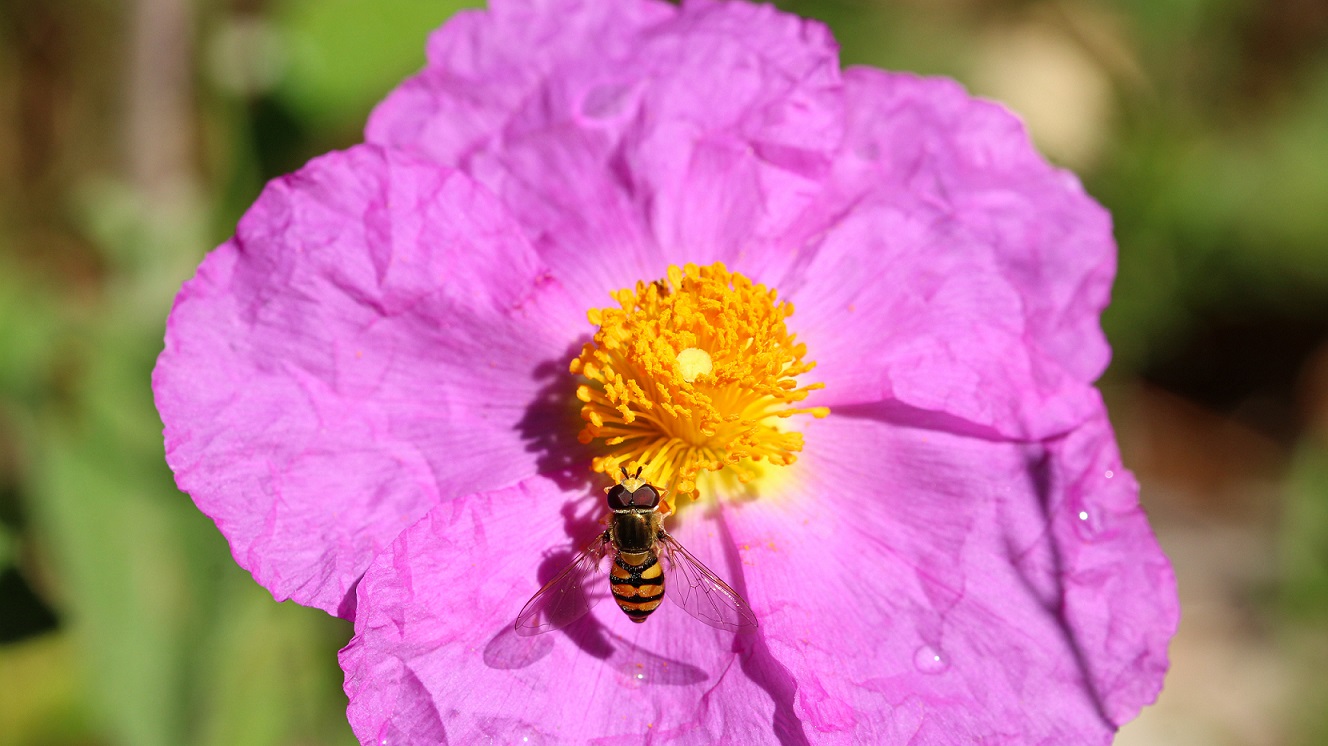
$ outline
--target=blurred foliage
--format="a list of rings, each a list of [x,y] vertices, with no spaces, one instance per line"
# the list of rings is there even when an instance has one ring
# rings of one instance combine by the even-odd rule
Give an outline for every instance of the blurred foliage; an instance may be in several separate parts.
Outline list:
[[[3,6],[0,54],[0,165],[12,166],[0,184],[0,570],[0,682],[0,744],[350,744],[335,652],[349,638],[349,625],[319,612],[273,601],[233,561],[211,522],[175,489],[162,458],[160,431],[148,382],[171,298],[207,248],[223,239],[263,181],[328,148],[352,143],[373,102],[423,61],[425,36],[456,9],[456,3],[293,0],[241,9],[218,3],[137,2],[120,7],[91,1]],[[180,162],[127,151],[136,107],[165,108],[182,102],[190,108],[199,137]],[[181,28],[198,32],[177,62],[195,72],[164,91],[162,81],[133,68],[134,45],[158,44]],[[114,114],[112,138],[89,113]],[[75,164],[57,152],[92,154]]]
[[[1328,501],[1322,498],[1328,494],[1328,444],[1321,438],[1308,438],[1297,450],[1290,469],[1288,497],[1285,509],[1286,518],[1281,560],[1283,565],[1285,604],[1289,613],[1297,617],[1311,620],[1328,618]]]
[[[0,6],[0,615],[0,744],[349,744],[335,650],[349,638],[349,626],[315,611],[275,602],[235,565],[214,527],[170,482],[148,381],[171,298],[206,250],[226,237],[263,182],[326,150],[355,143],[372,104],[423,61],[426,35],[465,3],[448,0],[15,0]],[[1019,110],[1048,157],[1072,167],[1115,217],[1121,252],[1116,298],[1104,321],[1117,352],[1112,379],[1152,384],[1264,433],[1286,450],[1279,625],[1317,670],[1307,670],[1300,711],[1293,743],[1328,741],[1327,655],[1317,640],[1328,621],[1328,456],[1300,392],[1328,374],[1306,364],[1328,344],[1328,9],[1313,0],[1036,1],[1032,0],[784,0],[780,6],[828,22],[842,45],[844,62],[948,75]]]
[[[422,65],[427,35],[458,9],[483,5],[479,2],[424,0],[288,0],[276,10],[273,21],[284,31],[289,52],[288,69],[281,79],[279,93],[301,119],[318,128],[358,126],[364,117],[348,118],[347,114],[367,112],[392,86]]]
[[[1321,673],[1328,669],[1328,635],[1324,634],[1328,613],[1328,438],[1326,432],[1305,439],[1297,448],[1290,471],[1285,527],[1281,550],[1282,573],[1285,581],[1282,587],[1282,601],[1288,616],[1287,645],[1302,668],[1307,685],[1304,691],[1298,693],[1296,739],[1294,743],[1306,746],[1328,743],[1328,678]]]

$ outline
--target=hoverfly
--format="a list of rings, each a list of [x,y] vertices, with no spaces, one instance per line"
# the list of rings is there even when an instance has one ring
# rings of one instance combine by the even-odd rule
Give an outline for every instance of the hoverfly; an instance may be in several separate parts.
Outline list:
[[[695,558],[661,527],[666,514],[660,510],[661,491],[640,478],[641,468],[630,476],[624,467],[621,482],[605,490],[610,511],[606,530],[581,552],[571,564],[536,593],[522,609],[514,625],[518,635],[530,636],[562,628],[585,615],[605,594],[590,587],[603,559],[610,558],[608,586],[619,607],[634,623],[643,623],[666,595],[690,615],[715,628],[734,632],[756,628],[758,623],[752,610],[737,592]]]

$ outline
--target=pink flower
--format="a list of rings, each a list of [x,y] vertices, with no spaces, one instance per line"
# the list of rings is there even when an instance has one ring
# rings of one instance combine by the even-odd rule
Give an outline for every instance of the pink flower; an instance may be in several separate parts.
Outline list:
[[[342,653],[352,726],[365,743],[513,742],[868,743],[1103,744],[1159,692],[1178,613],[1172,571],[1152,536],[1093,383],[1110,356],[1097,322],[1115,270],[1109,219],[1072,178],[1038,158],[1017,120],[948,82],[839,67],[833,41],[821,26],[747,3],[510,1],[457,17],[430,39],[428,66],[374,111],[365,145],[325,156],[268,186],[229,241],[209,256],[178,297],[153,383],[177,482],[219,526],[239,563],[275,594],[355,620],[355,637]],[[607,604],[561,631],[525,639],[511,630],[521,605],[601,529],[603,473],[637,462],[680,503],[668,530],[749,600],[761,627],[737,636],[705,627],[669,603],[639,626]]]

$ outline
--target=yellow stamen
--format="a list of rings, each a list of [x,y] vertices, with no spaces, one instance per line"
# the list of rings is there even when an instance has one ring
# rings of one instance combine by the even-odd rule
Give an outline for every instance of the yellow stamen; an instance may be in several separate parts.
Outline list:
[[[659,486],[697,498],[697,479],[705,473],[728,469],[743,484],[756,477],[758,461],[780,466],[793,463],[804,442],[800,433],[784,430],[791,415],[827,416],[828,408],[794,406],[824,384],[798,385],[797,379],[816,365],[802,360],[807,351],[786,328],[785,319],[794,312],[791,304],[776,300],[776,292],[718,264],[704,267],[689,264],[684,267],[669,266],[666,280],[644,283],[611,294],[619,306],[589,310],[588,319],[600,328],[571,365],[571,371],[590,380],[576,390],[585,424],[578,438],[585,444],[600,440],[606,454],[594,458],[593,469],[615,477],[622,467],[644,467],[643,477]]]

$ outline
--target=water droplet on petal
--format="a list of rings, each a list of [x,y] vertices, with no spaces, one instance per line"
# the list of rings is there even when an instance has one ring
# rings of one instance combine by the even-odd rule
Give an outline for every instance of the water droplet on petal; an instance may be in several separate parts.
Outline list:
[[[1077,512],[1073,527],[1080,538],[1086,541],[1095,541],[1101,538],[1104,528],[1102,521],[1102,515],[1096,511],[1081,510]]]
[[[1105,478],[1110,479],[1114,477],[1114,471],[1110,470],[1105,471]]]
[[[917,649],[914,656],[914,665],[917,670],[926,674],[938,674],[947,670],[950,664],[948,659],[941,650],[925,645]]]

